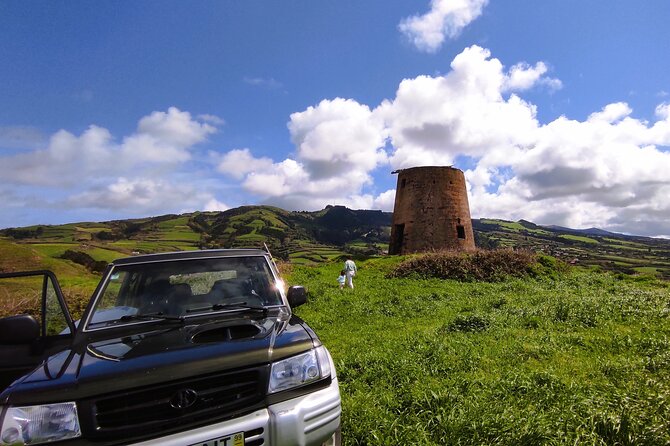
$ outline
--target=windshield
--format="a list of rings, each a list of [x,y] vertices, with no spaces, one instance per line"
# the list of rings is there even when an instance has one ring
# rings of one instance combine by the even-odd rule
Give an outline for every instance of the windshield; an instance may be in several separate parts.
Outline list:
[[[88,326],[94,328],[146,321],[156,321],[160,318],[145,316],[190,317],[216,311],[232,311],[249,307],[261,308],[283,304],[280,292],[277,288],[269,266],[263,256],[183,260],[116,266],[112,271],[93,310]]]

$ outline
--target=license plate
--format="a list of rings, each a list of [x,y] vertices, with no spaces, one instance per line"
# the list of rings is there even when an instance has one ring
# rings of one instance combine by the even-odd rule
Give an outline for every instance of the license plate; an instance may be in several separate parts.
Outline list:
[[[244,446],[244,432],[240,432],[229,435],[217,438],[194,444],[189,446]]]

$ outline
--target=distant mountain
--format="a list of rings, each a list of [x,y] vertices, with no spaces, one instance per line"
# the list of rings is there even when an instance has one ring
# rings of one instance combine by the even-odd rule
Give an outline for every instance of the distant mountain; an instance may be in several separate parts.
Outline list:
[[[548,225],[543,227],[549,228],[553,230],[564,232],[578,233],[590,235],[605,236],[621,236],[625,237],[627,235],[612,232],[597,228],[594,227],[585,229],[576,229],[570,228],[554,225]]]
[[[82,259],[76,252],[87,253],[90,264],[133,254],[207,248],[262,247],[267,245],[275,257],[296,263],[319,262],[339,259],[346,254],[365,256],[384,254],[388,248],[393,213],[371,210],[354,210],[341,206],[330,206],[315,212],[295,212],[269,206],[244,206],[221,212],[200,212],[104,222],[86,222],[61,225],[44,225],[0,230],[0,243],[6,244],[3,253],[11,252],[7,244],[20,244],[40,257]],[[526,249],[549,254],[575,264],[591,266],[628,273],[651,273],[670,278],[670,240],[625,235],[594,228],[579,230],[557,226],[541,226],[526,220],[512,221],[482,218],[472,220],[476,245],[481,248],[503,248]],[[4,265],[0,258],[0,271]]]

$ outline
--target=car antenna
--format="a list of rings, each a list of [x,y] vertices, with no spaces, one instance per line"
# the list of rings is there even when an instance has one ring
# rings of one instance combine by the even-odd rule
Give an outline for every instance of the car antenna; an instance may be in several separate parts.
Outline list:
[[[265,249],[265,250],[268,254],[269,255],[272,262],[276,269],[277,267],[276,262],[275,262],[273,257],[266,243],[264,242],[263,241],[263,245]]]

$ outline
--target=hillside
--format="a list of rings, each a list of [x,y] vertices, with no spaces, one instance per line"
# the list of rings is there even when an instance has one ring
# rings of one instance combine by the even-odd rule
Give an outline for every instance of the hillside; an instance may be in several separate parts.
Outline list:
[[[402,259],[395,256],[360,261],[355,291],[337,289],[338,264],[293,267],[287,283],[305,285],[309,291],[308,303],[296,310],[316,331],[335,359],[343,403],[343,433],[346,445],[615,445],[670,445],[670,306],[668,302],[668,282],[571,268],[566,273],[522,279],[510,278],[497,282],[447,280],[388,276]]]
[[[275,257],[295,263],[317,263],[340,257],[346,253],[365,255],[382,254],[387,247],[390,234],[391,214],[378,211],[352,210],[339,206],[330,206],[318,212],[291,212],[268,206],[244,206],[221,212],[200,212],[178,215],[166,215],[139,219],[119,220],[104,222],[86,222],[58,225],[43,225],[0,230],[0,240],[29,249],[36,257],[60,258],[68,251],[84,252],[96,261],[110,261],[116,258],[135,254],[208,248],[262,247],[265,242]],[[0,261],[0,270],[13,270],[17,269]]]
[[[544,227],[522,220],[516,222],[488,219],[472,220],[478,247],[503,247],[524,248],[545,253],[562,259],[572,264],[601,267],[603,269],[631,274],[640,273],[657,275],[667,279],[670,278],[670,240],[618,234],[593,228],[585,230],[577,230],[559,227]]]
[[[270,206],[244,206],[221,212],[203,212],[94,223],[86,222],[61,225],[44,225],[0,230],[0,239],[10,244],[18,244],[39,256],[57,260],[69,251],[88,254],[92,261],[109,261],[116,258],[133,254],[204,248],[262,247],[265,242],[276,257],[295,264],[316,263],[337,259],[348,252],[358,256],[382,255],[388,248],[392,213],[369,210],[352,210],[342,206],[329,206],[317,212],[293,212]],[[670,240],[621,235],[593,228],[589,230],[576,230],[555,226],[546,227],[522,220],[515,222],[491,219],[473,219],[473,225],[477,246],[483,248],[523,248],[546,253],[577,265],[594,266],[625,273],[649,273],[670,279]],[[0,269],[13,270],[4,260],[0,260]]]

